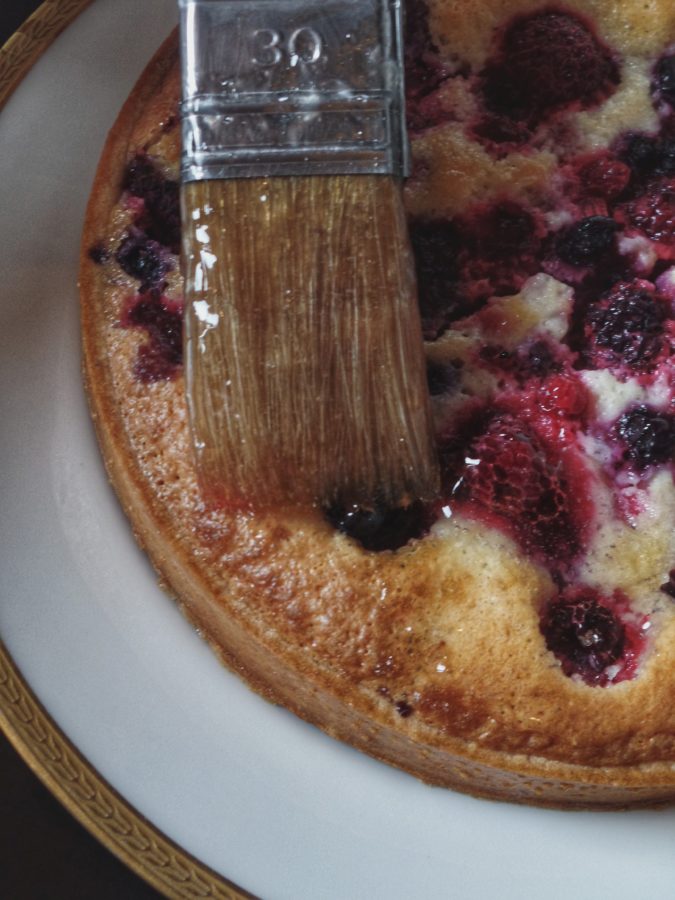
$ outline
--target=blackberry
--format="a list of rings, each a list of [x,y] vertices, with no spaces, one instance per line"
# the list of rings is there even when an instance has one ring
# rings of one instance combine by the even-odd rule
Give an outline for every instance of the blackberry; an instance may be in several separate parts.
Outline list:
[[[670,54],[660,58],[655,67],[652,85],[654,93],[661,99],[675,106],[675,54]]]
[[[675,417],[666,413],[655,410],[645,405],[640,405],[624,413],[617,422],[615,427],[616,435],[625,446],[624,457],[638,468],[643,469],[650,465],[655,465],[668,462],[675,456]]]
[[[447,364],[443,364],[427,361],[427,383],[429,392],[431,396],[436,396],[451,392],[458,384],[460,379],[458,367],[451,363]]]
[[[125,171],[122,187],[134,196],[143,199],[145,210],[137,224],[144,228],[150,238],[166,246],[174,253],[178,253],[180,249],[181,229],[180,216],[179,183],[165,177],[145,154],[137,154],[128,164]]]
[[[662,138],[659,144],[659,153],[658,160],[656,165],[655,174],[667,176],[675,174],[675,139],[671,136],[667,136]]]
[[[544,377],[554,372],[559,372],[562,367],[561,363],[556,359],[550,345],[544,340],[537,340],[528,347],[523,363],[526,372],[538,377]]]
[[[408,718],[414,711],[413,707],[405,700],[398,700],[395,704],[395,708],[398,714],[403,718]]]
[[[672,569],[669,573],[668,581],[661,585],[660,590],[666,594],[671,598],[675,600],[675,569]]]
[[[517,380],[523,383],[528,381],[532,378],[542,378],[562,370],[562,364],[555,356],[549,344],[544,340],[537,340],[526,348],[520,348],[515,352],[508,351],[499,345],[484,345],[479,352],[479,357],[490,366],[498,370],[512,373]]]
[[[101,265],[108,261],[109,257],[108,251],[102,243],[94,243],[88,250],[88,256],[95,264]]]
[[[638,187],[650,189],[654,180],[660,176],[672,176],[675,172],[675,140],[672,133],[666,132],[656,136],[639,133],[635,133],[622,140],[619,152],[620,158],[630,167],[633,177],[633,188]]]
[[[485,113],[473,127],[473,133],[479,141],[488,145],[488,150],[490,144],[498,145],[509,144],[517,146],[527,143],[533,135],[525,123],[515,121],[507,116],[494,113]]]
[[[595,346],[597,362],[609,365],[625,364],[638,371],[646,371],[663,347],[664,324],[667,314],[664,305],[649,287],[638,282],[623,282],[618,285],[602,300],[587,311],[587,336]]]
[[[613,219],[598,215],[588,217],[583,219],[561,233],[556,242],[556,251],[562,261],[575,266],[585,266],[594,263],[613,247],[615,233],[619,227]]]
[[[365,550],[374,551],[397,550],[413,539],[423,537],[428,531],[431,524],[431,518],[428,507],[420,501],[415,501],[407,506],[391,507],[377,502],[368,507],[356,505],[333,505],[325,510],[326,518],[334,528],[357,541]]]
[[[146,332],[148,341],[139,348],[134,370],[136,377],[143,382],[153,382],[173,377],[182,363],[182,310],[167,302],[159,290],[152,290],[135,297],[121,324],[125,327],[140,327]]]
[[[494,203],[477,203],[455,221],[460,241],[459,273],[460,295],[470,300],[469,312],[474,312],[492,296],[505,296],[519,292],[526,278],[539,271],[543,226],[539,226],[533,214],[521,205],[511,201],[501,201]]]
[[[123,177],[122,189],[137,197],[144,198],[156,190],[159,174],[155,166],[146,154],[138,153],[128,162]]]
[[[450,73],[439,57],[438,48],[433,43],[428,24],[428,8],[425,0],[406,0],[404,54],[406,97],[406,115],[408,127],[415,132],[449,118],[449,114],[442,111],[430,117],[430,108],[423,101],[435,92]]]
[[[428,23],[428,7],[425,0],[406,0],[405,33],[405,74],[406,90],[409,97],[417,98],[428,94],[437,88],[446,75],[438,57],[438,49],[432,41]]]
[[[166,246],[174,253],[180,253],[181,234],[179,184],[170,180],[164,180],[159,191],[146,203],[150,216],[150,220],[148,230],[149,236]]]
[[[566,675],[579,675],[587,684],[602,684],[608,681],[604,671],[622,657],[626,639],[625,628],[617,616],[606,604],[595,590],[588,588],[581,588],[571,592],[563,592],[545,610],[541,623],[541,631],[544,636],[547,647],[560,661]]]
[[[141,292],[154,288],[161,287],[167,273],[172,267],[172,261],[162,254],[162,249],[159,243],[151,239],[141,230],[132,226],[125,234],[116,251],[115,258],[122,269],[132,277],[140,281],[140,288]]]
[[[658,163],[659,157],[659,143],[657,138],[643,134],[635,133],[628,136],[623,142],[618,154],[620,159],[629,166],[633,175],[639,178],[651,177]]]
[[[529,212],[518,204],[513,202],[503,201],[480,212],[469,226],[468,238],[474,252],[487,259],[509,259],[516,254],[525,253],[536,249],[539,242],[536,236],[536,227],[534,218]]]
[[[447,220],[433,220],[429,221],[413,221],[410,226],[410,234],[417,274],[420,308],[425,338],[434,339],[442,332],[452,318],[456,318],[469,311],[463,309],[457,294],[457,285],[459,277],[459,267],[457,261],[459,246],[459,239],[455,226]]]

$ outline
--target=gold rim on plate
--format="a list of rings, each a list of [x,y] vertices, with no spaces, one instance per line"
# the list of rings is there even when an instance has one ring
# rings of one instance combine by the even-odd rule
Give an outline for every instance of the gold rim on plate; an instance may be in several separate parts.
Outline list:
[[[171,841],[126,802],[76,749],[42,706],[23,677],[5,645],[0,640],[0,727],[27,764],[51,792],[80,823],[126,865],[168,898],[215,898],[219,900],[244,900],[248,896]],[[0,110],[31,67],[56,38],[93,0],[46,0],[0,49]]]

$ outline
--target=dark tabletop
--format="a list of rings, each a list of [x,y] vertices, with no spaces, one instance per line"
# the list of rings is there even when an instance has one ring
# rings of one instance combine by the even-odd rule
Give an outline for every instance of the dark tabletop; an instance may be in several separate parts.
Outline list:
[[[156,900],[160,895],[133,874],[72,818],[30,771],[4,737],[0,735],[0,897],[10,900]],[[0,46],[39,5],[39,0],[0,0]]]

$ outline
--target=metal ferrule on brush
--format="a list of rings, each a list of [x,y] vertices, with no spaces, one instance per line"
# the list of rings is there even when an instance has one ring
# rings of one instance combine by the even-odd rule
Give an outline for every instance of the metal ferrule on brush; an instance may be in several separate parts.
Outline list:
[[[408,172],[408,147],[405,133],[400,0],[180,0],[183,90],[182,119],[182,182],[267,176],[384,174],[403,178]]]

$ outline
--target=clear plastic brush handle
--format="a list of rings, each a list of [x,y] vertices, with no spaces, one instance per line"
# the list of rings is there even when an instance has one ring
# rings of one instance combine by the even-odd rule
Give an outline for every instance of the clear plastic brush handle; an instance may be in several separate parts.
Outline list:
[[[401,9],[401,0],[180,0],[183,98],[182,111],[183,146],[182,181],[280,175],[336,174],[407,174],[408,156],[404,114]]]

